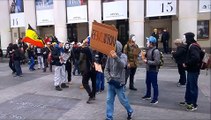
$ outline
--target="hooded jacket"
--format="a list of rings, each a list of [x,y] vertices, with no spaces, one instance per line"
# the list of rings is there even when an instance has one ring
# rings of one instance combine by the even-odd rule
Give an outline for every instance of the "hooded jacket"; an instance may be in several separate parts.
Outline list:
[[[108,82],[112,79],[113,80],[119,81],[121,84],[125,84],[125,68],[127,64],[127,57],[124,53],[120,52],[122,51],[122,44],[118,41],[116,41],[116,49],[117,57],[115,58],[108,57],[106,64],[104,73],[105,77]]]
[[[184,34],[186,38],[187,48],[188,52],[187,50],[186,61],[185,63],[187,67],[187,71],[190,72],[198,72],[199,74],[200,70],[200,62],[201,64],[200,57],[200,53],[201,49],[197,46],[196,45],[192,45],[192,43],[198,43],[194,40],[194,36],[195,36],[193,33],[189,32]]]

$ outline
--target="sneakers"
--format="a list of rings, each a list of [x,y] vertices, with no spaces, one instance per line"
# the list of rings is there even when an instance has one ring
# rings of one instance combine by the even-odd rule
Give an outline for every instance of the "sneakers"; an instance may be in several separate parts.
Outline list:
[[[158,100],[153,100],[149,103],[153,104],[157,104],[158,102]]]
[[[59,87],[61,86],[57,86],[56,85],[55,90],[60,91],[61,91],[63,90]]]
[[[127,120],[132,120],[132,112],[129,112],[128,115]]]
[[[197,107],[194,107],[191,103],[189,106],[188,104],[186,110],[189,111],[196,111],[197,109]]]
[[[141,98],[144,100],[151,100],[151,97],[149,96],[145,96]]]

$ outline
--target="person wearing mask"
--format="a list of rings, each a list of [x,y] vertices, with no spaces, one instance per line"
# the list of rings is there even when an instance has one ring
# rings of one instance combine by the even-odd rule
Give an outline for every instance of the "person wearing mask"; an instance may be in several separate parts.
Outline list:
[[[185,63],[187,49],[185,44],[184,44],[182,39],[176,39],[174,42],[177,47],[176,50],[177,51],[173,51],[171,52],[173,57],[175,60],[177,64],[178,72],[180,76],[179,81],[177,85],[179,87],[185,87],[186,81],[186,75],[185,68],[183,66],[184,61]]]
[[[187,80],[185,96],[185,100],[184,102],[180,102],[180,105],[186,105],[186,109],[189,111],[193,111],[197,110],[198,88],[198,79],[200,72],[201,58],[200,56],[201,50],[200,46],[194,38],[195,36],[195,34],[191,32],[188,32],[184,34],[184,38],[187,44],[187,49],[186,60],[183,64],[183,67],[185,67],[187,71]]]
[[[106,103],[106,120],[113,120],[114,104],[116,94],[120,102],[124,107],[126,110],[128,115],[127,119],[130,120],[132,119],[132,116],[133,110],[130,105],[127,97],[125,94],[125,86],[124,88],[125,82],[125,68],[127,65],[127,57],[124,53],[120,52],[122,51],[122,44],[118,41],[116,41],[116,51],[112,50],[107,60],[104,73],[105,77],[108,82],[107,100]]]
[[[42,48],[38,47],[35,47],[35,53],[37,57],[38,67],[39,70],[42,66],[43,71],[44,69],[44,63],[43,56],[43,52]]]
[[[150,100],[151,98],[151,84],[153,88],[153,97],[150,103],[153,104],[157,104],[158,102],[158,93],[159,95],[158,87],[157,78],[159,70],[160,58],[160,52],[157,48],[156,50],[156,45],[157,41],[155,37],[151,36],[148,38],[147,39],[147,45],[148,49],[146,55],[146,59],[142,60],[146,63],[146,92],[145,96],[142,97],[142,99],[146,100]]]
[[[137,91],[137,88],[134,87],[134,77],[137,69],[138,63],[138,54],[135,53],[136,49],[139,49],[138,45],[135,43],[136,39],[135,35],[133,34],[131,34],[127,43],[124,47],[124,48],[123,52],[127,55],[128,61],[126,72],[126,80],[125,80],[127,84],[127,80],[129,76],[130,81],[129,82],[129,89],[136,91]]]
[[[65,43],[64,48],[64,53],[62,54],[65,61],[64,63],[65,65],[65,70],[67,74],[67,80],[69,84],[71,82],[71,78],[72,64],[72,55],[71,57],[72,45],[71,47],[70,43]]]

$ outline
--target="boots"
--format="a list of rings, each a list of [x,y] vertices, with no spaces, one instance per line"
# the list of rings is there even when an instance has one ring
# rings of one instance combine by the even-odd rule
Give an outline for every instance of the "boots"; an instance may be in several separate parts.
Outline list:
[[[62,83],[61,86],[61,88],[69,88],[69,86],[68,86],[64,83]]]
[[[60,86],[55,86],[55,89],[58,91],[62,91],[62,88],[61,90]]]

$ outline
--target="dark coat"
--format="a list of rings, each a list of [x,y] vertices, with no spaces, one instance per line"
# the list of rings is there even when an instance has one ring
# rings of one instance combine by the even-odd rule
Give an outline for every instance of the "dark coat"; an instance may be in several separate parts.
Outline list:
[[[177,64],[181,64],[185,63],[186,57],[187,49],[185,45],[182,45],[177,47],[176,52],[172,53],[173,57],[176,61]]]

